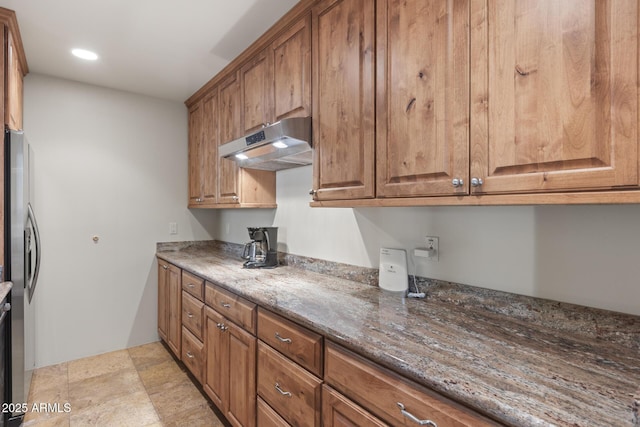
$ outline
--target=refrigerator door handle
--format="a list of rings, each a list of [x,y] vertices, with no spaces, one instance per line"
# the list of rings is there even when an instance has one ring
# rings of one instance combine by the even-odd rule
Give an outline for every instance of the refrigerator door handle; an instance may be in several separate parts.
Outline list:
[[[28,211],[27,215],[27,219],[31,224],[34,233],[35,243],[35,257],[36,255],[34,271],[32,278],[28,284],[27,297],[28,295],[28,302],[31,303],[36,286],[40,267],[41,247],[40,236],[34,212],[30,203],[28,203],[27,206]]]

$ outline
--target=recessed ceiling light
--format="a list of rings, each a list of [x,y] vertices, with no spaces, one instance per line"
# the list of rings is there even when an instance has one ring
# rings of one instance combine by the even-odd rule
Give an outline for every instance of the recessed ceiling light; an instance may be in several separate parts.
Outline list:
[[[74,49],[71,51],[73,55],[79,58],[87,60],[96,60],[98,59],[98,55],[94,52],[83,49]]]

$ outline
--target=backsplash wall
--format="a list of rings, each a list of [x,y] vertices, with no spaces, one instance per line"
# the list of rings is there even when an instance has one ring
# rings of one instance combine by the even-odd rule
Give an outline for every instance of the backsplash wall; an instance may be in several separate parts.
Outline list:
[[[409,270],[422,276],[487,288],[640,315],[640,287],[637,279],[640,275],[640,228],[637,224],[640,214],[640,205],[476,207],[362,208],[310,208],[308,191],[312,181],[312,167],[304,167],[278,172],[277,193],[278,208],[274,210],[220,210],[213,233],[216,239],[238,243],[248,241],[246,226],[278,226],[279,250],[294,254],[368,267],[378,267],[380,246],[407,249],[409,256]],[[438,263],[424,260],[413,261],[412,248],[425,246],[425,235],[439,236],[440,240],[440,258]]]

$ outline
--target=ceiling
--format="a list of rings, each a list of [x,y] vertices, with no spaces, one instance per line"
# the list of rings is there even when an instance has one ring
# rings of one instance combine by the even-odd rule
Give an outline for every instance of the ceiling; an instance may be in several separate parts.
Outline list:
[[[184,101],[262,34],[293,6],[298,0],[55,0],[0,0],[0,6],[16,11],[30,73],[42,74],[171,100]],[[94,51],[100,56],[97,61],[83,61],[70,54],[72,48],[81,48]]]

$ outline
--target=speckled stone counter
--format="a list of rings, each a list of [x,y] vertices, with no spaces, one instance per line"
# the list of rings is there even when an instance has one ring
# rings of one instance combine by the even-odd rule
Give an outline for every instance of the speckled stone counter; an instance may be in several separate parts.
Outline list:
[[[163,259],[289,318],[368,358],[504,424],[518,426],[640,426],[640,317],[469,287],[440,283],[428,286],[426,300],[407,300],[385,292],[372,285],[290,266],[267,270],[245,270],[235,246],[216,243],[158,244],[158,256]]]
[[[5,298],[9,293],[12,287],[12,282],[1,282],[0,285],[0,301],[4,300]]]

